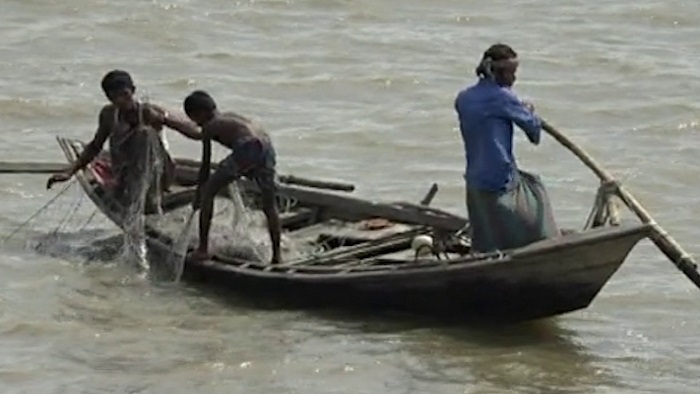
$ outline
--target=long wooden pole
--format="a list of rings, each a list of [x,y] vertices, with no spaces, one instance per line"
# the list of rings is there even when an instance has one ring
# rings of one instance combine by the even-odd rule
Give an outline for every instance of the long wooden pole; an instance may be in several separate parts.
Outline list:
[[[64,171],[68,168],[68,164],[64,163],[40,162],[8,162],[0,161],[0,174],[52,174]],[[355,187],[353,184],[335,181],[318,180],[300,177],[293,175],[279,175],[279,182],[287,184],[292,184],[314,188],[349,192],[354,191]],[[176,164],[185,168],[191,169],[192,178],[196,179],[199,163],[193,160],[187,159],[175,159]],[[216,168],[217,164],[213,164],[212,169]]]
[[[651,239],[655,244],[675,265],[678,269],[682,272],[700,289],[700,274],[697,270],[697,265],[693,257],[686,252],[682,248],[651,216],[631,194],[623,187],[617,183],[611,175],[586,152],[567,137],[550,125],[544,120],[542,124],[544,130],[574,154],[605,183],[615,183],[618,195],[625,205],[637,215],[641,221],[650,225],[652,229]]]
[[[0,174],[51,174],[63,171],[69,166],[65,163],[37,162],[0,162]]]

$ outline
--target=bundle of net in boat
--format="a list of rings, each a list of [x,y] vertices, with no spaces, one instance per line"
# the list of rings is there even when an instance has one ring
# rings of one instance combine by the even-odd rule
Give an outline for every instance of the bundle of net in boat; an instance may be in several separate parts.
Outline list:
[[[245,202],[237,182],[232,182],[228,187],[227,196],[217,196],[214,205],[214,211],[210,231],[209,253],[266,263],[271,257],[271,243],[268,232],[266,219],[262,211],[250,209]],[[183,207],[166,213],[158,222],[158,229],[170,239],[174,241],[173,249],[174,255],[183,257],[187,251],[196,248],[198,241],[198,213],[193,221],[191,207]],[[281,246],[285,259],[291,259],[308,254],[301,246],[294,243],[282,233]],[[287,204],[278,204],[281,214],[286,209],[293,209]]]
[[[234,257],[257,261],[267,261],[271,257],[270,250],[270,242],[267,230],[265,217],[261,212],[248,209],[242,198],[237,182],[233,182],[228,186],[229,198],[216,201],[219,208],[218,220],[213,221],[210,235],[210,247],[212,252],[219,253]]]

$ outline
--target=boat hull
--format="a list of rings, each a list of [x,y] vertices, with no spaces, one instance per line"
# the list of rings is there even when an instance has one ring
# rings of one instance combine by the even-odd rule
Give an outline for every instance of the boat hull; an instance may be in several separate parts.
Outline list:
[[[402,272],[379,272],[364,274],[302,274],[294,272],[253,270],[215,261],[187,265],[185,279],[222,285],[240,294],[255,297],[271,297],[299,307],[336,307],[371,310],[393,310],[452,320],[524,321],[559,315],[588,307],[611,277],[619,268],[635,245],[649,233],[645,225],[635,227],[597,230],[577,239],[577,243],[564,248],[543,244],[532,252],[487,262],[467,262],[460,265]],[[151,250],[163,253],[170,248],[164,243],[152,239]]]

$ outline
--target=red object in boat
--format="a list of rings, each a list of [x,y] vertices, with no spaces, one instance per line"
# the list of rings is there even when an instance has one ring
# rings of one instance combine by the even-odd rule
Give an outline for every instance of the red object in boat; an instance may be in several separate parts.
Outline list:
[[[93,161],[91,165],[93,174],[98,182],[103,186],[109,188],[116,186],[116,180],[112,171],[111,170],[111,166],[108,160],[100,158]]]

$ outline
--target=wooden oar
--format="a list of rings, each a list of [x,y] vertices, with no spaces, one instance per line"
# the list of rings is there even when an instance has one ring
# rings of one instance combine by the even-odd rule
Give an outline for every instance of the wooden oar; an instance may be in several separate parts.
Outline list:
[[[685,252],[679,244],[660,226],[631,194],[621,185],[617,184],[617,194],[627,207],[635,213],[641,221],[650,225],[652,229],[651,239],[656,245],[676,266],[683,273],[700,289],[700,274],[697,270],[697,265],[692,256]],[[607,183],[616,183],[613,177],[604,169],[588,154],[581,148],[572,141],[546,122],[543,120],[543,129],[575,155],[600,178],[601,181]]]

